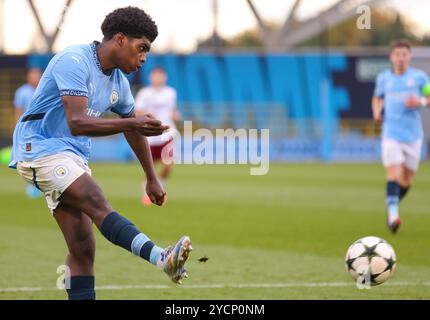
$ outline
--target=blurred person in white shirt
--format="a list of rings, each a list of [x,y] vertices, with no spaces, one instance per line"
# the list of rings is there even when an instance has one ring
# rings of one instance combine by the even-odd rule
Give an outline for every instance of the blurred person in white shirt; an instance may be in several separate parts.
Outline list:
[[[148,139],[154,163],[161,162],[161,171],[158,176],[166,189],[166,181],[170,175],[172,170],[173,146],[173,137],[176,130],[175,122],[179,121],[180,115],[177,109],[177,95],[175,89],[167,85],[167,73],[161,66],[157,66],[150,72],[150,85],[139,90],[135,99],[135,110],[137,115],[150,113],[164,124],[170,127],[168,131],[159,136],[148,137]],[[142,203],[145,205],[152,205],[151,201],[145,192],[145,186],[146,182],[143,182],[143,188]]]

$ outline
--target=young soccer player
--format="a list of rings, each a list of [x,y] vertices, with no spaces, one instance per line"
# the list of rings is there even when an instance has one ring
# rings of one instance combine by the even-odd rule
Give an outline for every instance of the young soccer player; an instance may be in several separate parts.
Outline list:
[[[16,90],[14,99],[15,115],[15,119],[17,122],[23,112],[27,109],[30,104],[32,98],[36,88],[40,80],[41,74],[41,70],[38,68],[30,68],[27,72],[26,79],[26,83],[21,86]]]
[[[175,89],[167,85],[167,75],[165,71],[162,67],[158,66],[151,71],[150,76],[150,86],[140,89],[136,96],[135,105],[137,115],[149,113],[170,127],[170,129],[176,129],[175,124],[179,119],[180,115],[176,107],[176,98],[177,94]],[[160,161],[162,168],[161,172],[159,176],[164,188],[166,188],[166,181],[171,174],[172,168],[171,160],[173,149],[172,145],[173,141],[172,130],[168,132],[164,133],[160,136],[148,137],[148,141],[150,145],[152,157],[154,161]],[[145,191],[146,182],[143,182],[143,188],[142,203],[149,206],[152,203]],[[168,162],[163,161],[162,156],[163,148],[167,148],[164,156],[169,157]]]
[[[40,80],[41,74],[41,70],[38,68],[30,68],[27,72],[26,79],[26,83],[21,86],[16,90],[14,99],[15,117],[15,122],[17,122],[23,112],[27,109],[30,104],[32,98],[36,88]],[[43,196],[42,192],[36,188],[33,184],[27,183],[26,192],[28,197],[33,198],[37,198]]]
[[[122,74],[137,71],[145,62],[147,53],[158,34],[156,23],[142,10],[135,7],[119,8],[107,15],[101,26],[104,38],[101,43],[95,42],[90,44],[71,46],[53,57],[44,73],[29,107],[21,117],[15,129],[11,167],[16,167],[19,174],[40,189],[45,195],[48,205],[63,234],[69,250],[66,262],[70,269],[70,287],[66,289],[70,299],[95,299],[94,280],[94,266],[95,244],[92,223],[96,225],[106,239],[142,258],[161,269],[176,283],[181,283],[181,279],[187,275],[184,265],[192,248],[190,238],[183,235],[176,245],[163,249],[157,246],[128,220],[115,211],[106,199],[101,189],[92,178],[88,163],[91,145],[90,136],[102,136],[124,133],[126,139],[138,158],[146,175],[147,183],[146,191],[153,203],[163,205],[165,193],[156,176],[146,136],[157,136],[169,128],[150,115],[135,116],[133,99],[127,78]],[[118,114],[121,119],[103,119],[98,117],[107,109]]]
[[[382,134],[382,161],[386,171],[386,201],[387,225],[391,232],[396,233],[400,225],[399,210],[399,203],[406,195],[411,186],[414,177],[418,169],[419,164],[423,133],[419,109],[428,105],[430,100],[422,94],[423,88],[429,85],[429,77],[422,71],[409,66],[411,59],[411,47],[408,41],[402,40],[392,41],[390,57],[392,68],[378,75],[372,101],[373,117],[375,121],[383,123]]]

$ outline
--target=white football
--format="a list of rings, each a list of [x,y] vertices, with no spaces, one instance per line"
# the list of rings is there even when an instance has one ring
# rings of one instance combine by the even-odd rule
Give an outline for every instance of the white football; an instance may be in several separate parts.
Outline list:
[[[396,264],[396,255],[391,245],[381,238],[373,236],[369,236],[360,239],[355,242],[348,248],[345,259],[346,268],[354,280],[358,284],[363,285],[368,284],[372,286],[378,285],[386,281],[395,272]]]

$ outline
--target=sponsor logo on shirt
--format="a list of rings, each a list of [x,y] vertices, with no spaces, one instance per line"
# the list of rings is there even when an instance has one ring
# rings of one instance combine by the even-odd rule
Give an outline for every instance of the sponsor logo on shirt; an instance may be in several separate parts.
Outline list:
[[[93,109],[88,107],[86,110],[86,114],[91,117],[100,117],[101,113],[100,111]]]

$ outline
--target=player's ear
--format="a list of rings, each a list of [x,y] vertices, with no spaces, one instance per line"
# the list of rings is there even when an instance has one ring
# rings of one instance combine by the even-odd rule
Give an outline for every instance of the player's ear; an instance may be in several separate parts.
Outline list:
[[[116,34],[115,33],[114,38],[116,43],[121,47],[124,45],[125,40],[126,36],[121,32],[120,32]]]

